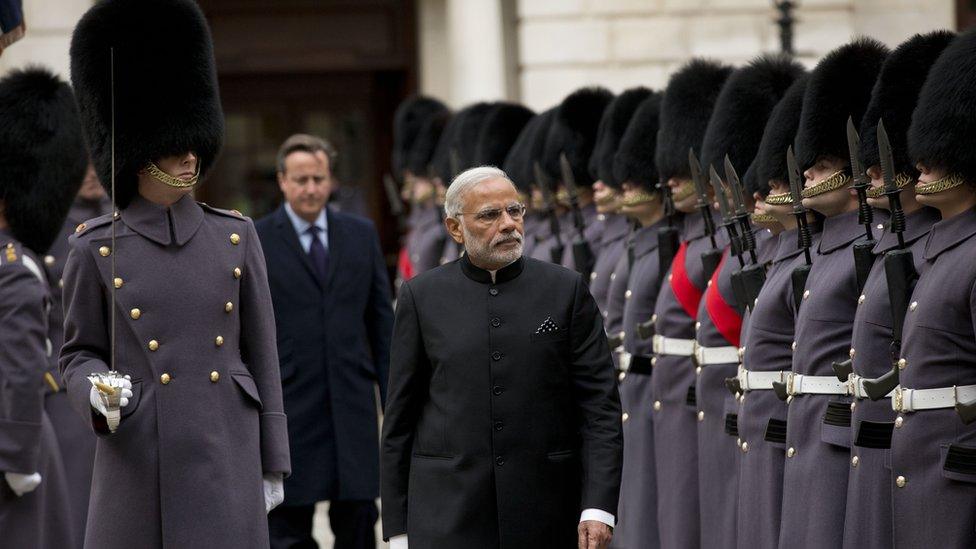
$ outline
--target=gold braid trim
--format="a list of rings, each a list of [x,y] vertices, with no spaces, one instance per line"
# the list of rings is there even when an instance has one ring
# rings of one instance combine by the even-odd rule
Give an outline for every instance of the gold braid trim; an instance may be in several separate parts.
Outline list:
[[[611,188],[608,193],[604,195],[599,198],[594,197],[594,200],[597,205],[606,205],[612,203],[619,198],[619,194],[617,190]]]
[[[914,181],[908,174],[903,173],[899,173],[894,178],[897,189],[902,189]],[[885,192],[885,188],[883,184],[882,186],[871,188],[867,190],[866,195],[869,198],[879,198],[884,196]]]
[[[768,194],[764,202],[769,205],[788,205],[793,203],[792,196],[790,192],[784,192],[786,193],[772,194]]]
[[[824,179],[819,183],[811,187],[803,189],[801,193],[803,198],[809,198],[818,196],[843,187],[849,184],[851,180],[851,176],[843,171],[838,171]]]
[[[658,199],[657,195],[642,191],[638,191],[632,195],[624,197],[621,202],[621,205],[625,207],[631,207],[650,203]]]
[[[776,218],[769,214],[765,213],[752,213],[751,218],[752,222],[766,224],[777,223],[778,221]]]
[[[695,189],[693,184],[689,181],[685,181],[676,189],[672,189],[672,199],[676,201],[680,201],[690,197],[695,194]]]
[[[196,185],[199,179],[200,168],[200,164],[197,165],[197,171],[192,178],[186,181],[170,175],[162,170],[153,162],[149,162],[146,168],[149,174],[161,182],[169,186],[176,188],[183,188],[192,187]]]
[[[950,174],[938,180],[924,184],[920,182],[916,185],[915,194],[925,195],[939,193],[962,185],[965,181],[962,176],[955,174]]]

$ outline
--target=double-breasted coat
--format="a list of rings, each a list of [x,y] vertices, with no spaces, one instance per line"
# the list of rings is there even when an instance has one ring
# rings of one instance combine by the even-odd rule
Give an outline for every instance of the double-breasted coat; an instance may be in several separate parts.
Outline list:
[[[595,204],[591,203],[580,208],[584,225],[583,240],[588,243],[596,261],[603,250],[603,234],[606,229],[606,216],[597,213]],[[579,237],[579,232],[575,227],[574,217],[570,215],[571,226],[570,239],[563,253],[561,264],[572,270],[576,269],[573,251],[572,242]]]
[[[653,402],[655,463],[658,488],[658,522],[662,547],[696,548],[700,546],[698,487],[697,426],[694,382],[696,375],[692,356],[655,353],[651,387]],[[661,285],[654,312],[656,335],[690,342],[694,339],[697,310],[709,277],[701,260],[701,254],[711,248],[711,241],[706,235],[701,214],[685,215],[681,247],[673,260],[665,282]],[[724,239],[716,235],[719,246],[724,246]]]
[[[737,421],[739,448],[745,442],[747,451],[740,452],[739,465],[736,532],[737,546],[741,549],[760,547],[776,547],[779,540],[786,430],[787,407],[770,388],[745,392],[739,403]],[[749,371],[788,372],[791,368],[794,333],[795,307],[791,277],[793,269],[805,263],[805,258],[798,246],[797,229],[780,232],[777,238],[775,250],[764,284],[745,325],[742,343],[742,365]],[[813,241],[814,250],[819,238],[819,231]]]
[[[651,372],[636,368],[628,373],[621,373],[618,379],[622,411],[624,441],[623,479],[618,513],[619,525],[613,534],[612,547],[623,549],[650,549],[659,547],[657,517],[657,485],[653,461],[654,453],[652,398],[650,392]],[[635,326],[648,320],[653,312],[661,277],[657,236],[658,223],[647,227],[641,227],[634,234],[633,261],[624,296],[623,325],[623,351],[647,362],[652,354],[651,339],[640,339]]]
[[[22,548],[55,549],[77,547],[70,513],[65,475],[55,433],[43,407],[44,378],[51,350],[48,338],[48,309],[51,305],[50,293],[41,262],[35,254],[24,247],[6,230],[0,229],[0,366],[0,546]],[[26,475],[40,473],[42,480],[36,489],[18,497],[3,475],[8,472]]]
[[[853,405],[851,423],[851,464],[848,483],[844,539],[844,547],[887,549],[892,547],[891,498],[891,470],[887,462],[891,433],[894,427],[895,413],[888,398],[875,401],[860,397]],[[891,336],[892,315],[884,264],[883,253],[897,248],[897,236],[886,231],[874,249],[877,258],[858,300],[852,335],[852,366],[856,374],[868,378],[876,378],[890,371],[896,357],[892,357]],[[902,236],[913,253],[916,270],[920,270],[924,261],[925,238],[931,227],[939,218],[938,212],[930,208],[923,208],[906,216],[906,229]]]
[[[323,500],[373,500],[379,495],[378,426],[376,394],[378,389],[381,404],[385,401],[393,318],[388,277],[378,235],[370,220],[326,208],[329,259],[326,280],[320,280],[283,206],[254,224],[263,247],[273,302],[281,380],[288,423],[292,472],[285,484],[285,505],[310,505]]]
[[[383,429],[382,456],[382,503],[384,538],[408,533],[411,549],[512,549],[575,546],[581,510],[593,507],[615,515],[620,483],[622,452],[621,413],[614,372],[600,316],[580,274],[538,260],[520,259],[493,275],[473,265],[466,256],[411,280],[401,288],[394,330],[388,402]]]
[[[445,240],[450,240],[441,216],[441,208],[435,205],[417,206],[417,214],[407,239],[407,250],[413,269],[414,276],[439,266],[445,249]]]
[[[976,547],[976,446],[976,424],[964,425],[952,407],[897,414],[892,436],[890,455],[894,547]],[[911,389],[947,388],[976,384],[976,269],[973,260],[976,255],[976,211],[969,210],[933,225],[925,243],[921,276],[915,288],[905,321],[901,354],[904,367],[900,372],[901,387]]]
[[[201,205],[186,196],[167,208],[137,196],[116,218],[113,243],[111,214],[87,222],[76,229],[64,274],[65,338],[60,364],[70,400],[98,435],[85,545],[93,547],[268,547],[268,532],[262,484],[263,475],[290,473],[286,418],[283,410],[275,338],[274,317],[261,245],[251,221],[241,215]],[[115,314],[115,368],[131,377],[133,393],[116,433],[108,434],[103,418],[91,410],[89,373],[109,370],[112,364],[111,325]]]
[[[792,397],[788,407],[786,444],[787,456],[785,467],[780,547],[836,547],[842,544],[848,472],[850,465],[850,398],[843,395],[803,394]],[[821,239],[817,248],[818,256],[809,273],[795,325],[792,373],[813,376],[835,376],[831,363],[844,361],[849,355],[852,328],[858,297],[852,245],[864,238],[864,227],[857,223],[857,211],[852,211],[828,218],[824,221]]]
[[[571,212],[564,212],[558,216],[559,228],[558,237],[554,236],[550,220],[547,215],[535,235],[534,244],[526,257],[548,262],[553,262],[553,250],[558,246],[563,246],[563,253],[558,257],[562,258],[566,251],[571,248],[574,228]]]
[[[607,310],[608,295],[611,283],[611,276],[625,248],[627,235],[631,232],[631,224],[625,216],[617,214],[606,214],[605,221],[605,227],[601,239],[597,257],[593,271],[590,276],[589,289],[597,303],[598,309],[604,314]]]
[[[55,430],[65,469],[73,527],[78,548],[83,545],[94,461],[96,437],[92,432],[87,418],[80,418],[71,405],[61,378],[58,364],[59,352],[64,340],[64,319],[62,299],[63,272],[69,249],[68,240],[79,224],[111,212],[111,203],[108,199],[93,201],[76,199],[69,211],[59,239],[54,242],[43,258],[43,264],[50,284],[52,304],[49,316],[49,335],[54,351],[51,356],[49,371],[51,377],[46,379],[45,409]]]

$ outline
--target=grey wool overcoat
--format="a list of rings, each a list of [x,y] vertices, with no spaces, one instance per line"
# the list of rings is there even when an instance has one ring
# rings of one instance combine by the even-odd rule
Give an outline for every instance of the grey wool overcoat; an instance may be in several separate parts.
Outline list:
[[[137,196],[116,218],[114,247],[111,236],[111,214],[81,224],[73,238],[64,276],[65,338],[60,364],[70,399],[99,435],[85,545],[100,548],[267,547],[269,542],[262,486],[263,474],[290,472],[286,418],[283,411],[272,307],[262,249],[251,221],[241,215],[199,204],[188,196],[166,209]],[[110,369],[110,312],[112,287],[115,291],[116,369],[131,376],[134,391],[117,432],[108,435],[103,418],[90,410],[88,374]]]

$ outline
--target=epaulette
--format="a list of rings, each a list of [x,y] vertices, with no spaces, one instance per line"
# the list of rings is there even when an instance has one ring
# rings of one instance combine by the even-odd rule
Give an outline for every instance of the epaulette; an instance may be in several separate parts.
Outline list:
[[[197,202],[205,211],[219,215],[236,219],[241,220],[245,220],[248,218],[239,211],[237,210],[229,210],[217,208],[209,205],[203,202]]]
[[[73,237],[79,237],[96,228],[110,224],[113,218],[113,214],[106,214],[79,224],[75,229]]]
[[[19,245],[13,242],[9,242],[2,245],[2,251],[0,251],[0,265],[5,264],[9,264],[18,262],[20,257],[22,257],[22,253]]]
[[[8,242],[0,247],[0,266],[11,264],[18,264],[22,265],[30,271],[42,284],[46,284],[46,279],[40,267],[34,259],[23,251],[21,244],[13,242]]]

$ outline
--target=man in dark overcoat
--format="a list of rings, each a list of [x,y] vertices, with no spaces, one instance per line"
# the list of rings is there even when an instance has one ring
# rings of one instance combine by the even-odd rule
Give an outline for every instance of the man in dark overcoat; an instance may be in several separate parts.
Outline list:
[[[619,491],[622,443],[620,408],[612,363],[600,315],[581,275],[558,266],[522,257],[522,220],[525,210],[512,183],[500,169],[482,166],[462,173],[452,182],[446,197],[447,228],[454,239],[466,247],[463,257],[405,283],[401,289],[394,331],[389,400],[383,429],[382,484],[384,536],[396,547],[428,549],[559,547],[603,548],[610,540]]]
[[[379,515],[374,501],[378,494],[378,405],[385,401],[390,339],[393,315],[388,277],[376,230],[369,220],[328,208],[333,158],[330,146],[320,138],[299,133],[283,142],[278,155],[278,182],[285,199],[282,206],[255,224],[263,246],[274,307],[282,387],[292,455],[292,474],[285,483],[285,503],[269,515],[272,548],[304,547],[312,542],[312,521],[316,502],[328,500],[331,526],[339,548],[375,547],[374,525]]]
[[[60,376],[52,376],[49,367],[52,355],[57,355],[48,336],[52,298],[40,253],[57,240],[68,209],[84,175],[87,158],[77,107],[70,87],[45,69],[34,68],[10,73],[0,83],[0,165],[4,170],[0,182],[0,365],[0,544],[11,547],[44,549],[81,548],[76,525],[72,517],[64,467],[55,432],[43,401],[52,384],[59,385]],[[67,457],[85,459],[84,455]]]

